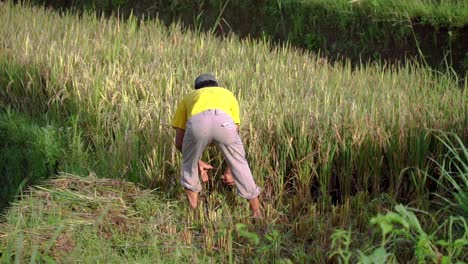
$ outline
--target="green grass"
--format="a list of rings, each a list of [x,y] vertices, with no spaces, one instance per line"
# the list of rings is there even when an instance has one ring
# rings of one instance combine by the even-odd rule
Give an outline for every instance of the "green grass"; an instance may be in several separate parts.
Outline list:
[[[384,215],[379,214],[371,219],[370,223],[380,229],[380,243],[370,247],[357,249],[352,244],[352,236],[351,227],[349,230],[337,229],[332,236],[332,243],[333,255],[342,263],[349,263],[350,261],[362,263],[394,263],[401,259],[403,254],[410,253],[412,262],[425,263],[464,263],[468,257],[468,230],[467,217],[468,163],[468,148],[456,135],[450,134],[437,133],[438,140],[447,146],[448,150],[441,163],[435,162],[440,172],[440,177],[436,180],[438,186],[444,192],[435,194],[443,206],[432,214],[415,208],[410,208],[400,205],[395,206],[394,210],[388,212]],[[425,218],[436,224],[434,228],[428,228],[428,224],[420,220]]]
[[[61,179],[52,180],[48,186],[37,187],[12,208],[6,217],[6,223],[2,224],[1,240],[2,263],[27,261],[43,263],[53,260],[63,263],[79,260],[85,262],[119,262],[124,259],[141,263],[154,263],[155,259],[159,263],[186,261],[199,253],[200,249],[191,249],[184,242],[181,232],[191,232],[184,223],[180,212],[177,208],[179,202],[167,200],[160,192],[157,196],[149,191],[144,191],[131,184],[116,180],[99,180],[92,177],[84,178],[71,175],[62,175]]]
[[[394,19],[398,20],[412,18],[417,20],[417,22],[430,24],[436,26],[462,27],[468,23],[468,4],[463,0],[413,0],[409,1],[403,0],[276,0],[261,4],[268,8],[272,8],[276,5],[279,10],[290,5],[317,6],[323,7],[330,10],[334,10],[345,15],[355,12],[365,13],[376,19]],[[161,1],[157,3],[140,3],[138,6],[131,1],[124,0],[114,1],[92,0],[81,0],[73,3],[75,8],[84,9],[94,9],[109,12],[109,10],[115,11],[119,8],[128,11],[131,9],[136,9],[144,13],[154,11],[160,11],[169,12],[175,14],[189,10],[193,8],[200,10],[208,6],[217,10],[222,14],[224,5],[232,4],[235,6],[252,6],[251,2],[246,0],[226,1],[222,2],[209,0],[201,1],[197,3],[183,0],[173,1]],[[38,0],[30,0],[29,2],[37,4],[47,4],[61,8],[70,7],[63,3],[54,3],[50,1]]]
[[[288,46],[273,46],[267,41],[241,40],[232,35],[223,39],[183,29],[176,23],[167,28],[157,21],[107,19],[91,14],[76,15],[55,13],[42,8],[12,5],[8,2],[0,6],[0,106],[50,121],[64,131],[65,153],[60,159],[60,171],[82,175],[93,172],[102,177],[125,179],[166,194],[143,199],[149,209],[139,207],[116,213],[129,218],[138,230],[134,235],[118,234],[113,244],[102,240],[95,222],[120,202],[113,200],[109,208],[94,196],[89,199],[68,189],[43,190],[56,199],[49,211],[45,210],[35,217],[20,207],[12,209],[20,211],[6,217],[27,217],[27,221],[9,220],[18,223],[18,229],[6,227],[2,230],[15,230],[20,234],[1,236],[9,240],[7,252],[22,252],[39,258],[51,256],[54,244],[68,227],[60,204],[72,198],[89,210],[93,224],[78,223],[78,229],[68,231],[77,245],[70,256],[93,261],[89,248],[103,249],[97,256],[104,262],[120,258],[145,261],[156,256],[165,257],[159,244],[148,244],[153,253],[140,252],[143,238],[157,234],[144,229],[154,216],[163,216],[162,227],[172,220],[178,235],[166,230],[159,235],[168,239],[168,248],[184,248],[180,256],[170,251],[166,258],[176,261],[197,255],[202,263],[206,259],[234,261],[288,258],[296,262],[326,261],[333,231],[339,227],[351,227],[357,234],[356,244],[365,246],[377,240],[378,232],[364,233],[371,216],[385,211],[401,201],[428,211],[432,205],[429,197],[433,180],[426,176],[438,171],[431,158],[440,161],[447,148],[430,131],[437,129],[456,133],[464,143],[468,140],[468,89],[459,89],[455,75],[435,73],[415,63],[399,67],[376,64],[362,65],[354,69],[349,63],[332,64],[312,53],[303,52]],[[177,104],[192,88],[194,77],[203,72],[213,72],[224,86],[233,91],[239,99],[242,113],[241,133],[256,182],[263,188],[262,198],[266,213],[267,231],[257,230],[257,225],[248,225],[249,233],[236,230],[235,223],[249,223],[247,203],[221,184],[218,171],[203,191],[201,212],[191,216],[184,213],[186,206],[179,183],[180,157],[173,145],[174,132],[169,125]],[[50,236],[23,246],[20,242],[27,234],[19,224],[38,223],[35,233],[46,227]],[[195,254],[179,238],[186,228],[190,230]],[[204,156],[218,168],[222,159],[213,148]],[[42,203],[47,201],[24,197],[24,203]],[[423,219],[423,225],[431,229],[437,228],[429,219]],[[258,243],[249,232],[262,234]],[[185,217],[194,221],[184,227]],[[341,199],[340,205],[333,205],[333,199]],[[85,237],[75,237],[73,232],[83,233]],[[408,254],[401,259],[411,259]]]
[[[0,112],[0,169],[1,173],[0,184],[0,213],[7,204],[20,194],[23,188],[29,185],[37,183],[46,178],[57,173],[59,159],[63,145],[60,137],[58,131],[51,126],[42,125],[17,114],[8,111],[6,112]]]
[[[396,19],[412,18],[421,23],[425,23],[437,26],[447,26],[464,27],[468,22],[468,5],[466,1],[460,0],[413,0],[409,1],[403,0],[356,0],[352,1],[344,0],[303,0],[299,2],[306,4],[323,5],[333,9],[340,10],[344,13],[355,12],[368,12],[372,17],[376,18],[387,19],[391,18]],[[290,3],[294,1],[280,1]]]
[[[258,263],[290,260],[296,263],[327,261],[328,236],[334,227],[361,221],[364,226],[367,221],[367,213],[376,213],[381,203],[369,204],[365,211],[359,205],[363,200],[334,208],[333,212],[321,213],[313,206],[308,209],[315,217],[304,216],[290,222],[286,216],[267,206],[265,220],[261,222],[250,220],[248,205],[245,201],[211,197],[216,202],[213,209],[209,203],[203,203],[197,211],[190,213],[183,194],[175,198],[170,198],[167,193],[157,190],[146,190],[126,181],[107,179],[100,179],[92,175],[86,177],[63,174],[56,179],[50,180],[40,186],[35,186],[8,210],[2,218],[0,225],[0,262],[5,263],[40,262],[65,263],[77,260],[84,262],[119,262],[160,263],[201,262]],[[303,233],[299,229],[312,227],[313,232]],[[359,217],[342,219],[348,213]]]
[[[451,263],[467,260],[468,228],[462,209],[466,209],[466,204],[459,200],[466,191],[467,162],[466,149],[457,136],[438,134],[439,140],[448,145],[449,150],[442,164],[436,165],[443,172],[438,182],[441,188],[453,194],[440,196],[442,202],[446,205],[433,215],[418,209],[396,205],[394,211],[381,210],[393,204],[388,197],[370,201],[365,197],[354,197],[343,205],[333,206],[329,212],[320,211],[312,204],[305,215],[291,219],[267,205],[263,222],[250,220],[246,201],[225,200],[220,196],[207,198],[196,211],[189,211],[183,194],[175,198],[159,190],[148,190],[122,180],[100,179],[93,175],[86,177],[64,174],[40,186],[35,186],[6,212],[0,225],[0,259],[3,263],[40,262],[65,263],[76,260],[84,262],[120,262],[157,263],[201,262],[258,263],[270,262],[289,263],[303,263],[332,261],[336,263],[396,263],[400,261],[424,263]]]

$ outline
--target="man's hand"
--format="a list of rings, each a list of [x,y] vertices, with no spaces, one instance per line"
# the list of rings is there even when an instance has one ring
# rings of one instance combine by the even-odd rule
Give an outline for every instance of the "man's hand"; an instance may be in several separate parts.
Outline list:
[[[235,184],[234,179],[232,174],[232,170],[230,166],[228,165],[225,170],[224,173],[221,178],[224,183],[225,184],[229,186],[234,186]]]
[[[208,171],[214,168],[212,167],[214,166],[209,165],[211,164],[206,163],[201,160],[199,160],[198,163],[199,175],[200,173],[203,182],[207,182],[209,178],[208,175]]]

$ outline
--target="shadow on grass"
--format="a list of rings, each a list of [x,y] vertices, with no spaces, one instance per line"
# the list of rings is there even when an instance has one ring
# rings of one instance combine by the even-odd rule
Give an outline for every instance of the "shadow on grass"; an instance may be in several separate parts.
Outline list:
[[[61,143],[56,129],[50,126],[43,126],[22,115],[8,111],[0,112],[0,212],[4,210],[10,202],[15,200],[27,186],[38,183],[42,180],[47,178],[58,173],[57,172],[61,147]]]

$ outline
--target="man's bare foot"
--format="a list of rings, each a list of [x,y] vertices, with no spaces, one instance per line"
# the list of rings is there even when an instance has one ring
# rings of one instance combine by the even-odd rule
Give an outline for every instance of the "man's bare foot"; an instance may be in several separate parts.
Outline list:
[[[186,188],[186,193],[189,203],[190,207],[193,209],[197,208],[198,204],[198,193],[192,191]]]

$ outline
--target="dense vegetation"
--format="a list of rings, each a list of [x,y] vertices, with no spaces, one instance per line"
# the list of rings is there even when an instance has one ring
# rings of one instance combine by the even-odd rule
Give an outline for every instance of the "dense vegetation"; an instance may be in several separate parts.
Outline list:
[[[10,112],[0,112],[0,194],[0,209],[4,208],[8,203],[12,196],[18,195],[22,188],[35,183],[52,175],[57,173],[59,154],[61,146],[59,144],[60,140],[57,140],[58,133],[51,127],[42,127]]]
[[[353,68],[350,63],[332,64],[312,53],[300,51],[287,45],[274,46],[267,40],[240,39],[232,34],[221,40],[208,33],[183,29],[178,23],[166,28],[160,21],[143,21],[133,17],[124,21],[114,17],[106,18],[92,14],[57,13],[43,8],[14,5],[8,2],[0,6],[0,108],[4,119],[24,120],[9,123],[32,123],[31,127],[49,127],[59,149],[52,151],[51,162],[41,161],[44,155],[34,155],[30,158],[54,166],[47,174],[57,171],[131,181],[158,192],[139,191],[132,184],[71,176],[58,180],[27,195],[7,212],[0,229],[2,257],[4,261],[30,259],[65,262],[68,258],[107,262],[120,258],[150,262],[155,259],[178,261],[194,257],[200,261],[219,260],[240,262],[284,260],[299,262],[373,258],[406,261],[466,260],[467,235],[466,220],[466,143],[468,139],[468,89],[459,86],[456,75],[436,73],[415,63],[399,67],[376,64],[363,64]],[[247,203],[235,195],[235,191],[222,186],[217,170],[204,189],[201,209],[194,213],[186,212],[183,193],[178,183],[180,160],[172,142],[174,135],[169,123],[180,97],[192,89],[193,79],[202,72],[212,72],[239,98],[242,110],[241,132],[256,181],[263,189],[262,197],[266,216],[262,223],[250,223]],[[219,169],[222,160],[213,148],[204,157]],[[29,128],[18,131],[22,139],[29,133]],[[66,241],[67,248],[57,247],[59,241]],[[394,207],[401,203],[418,209]],[[369,229],[370,219],[380,228]],[[440,131],[451,133],[447,139]]]
[[[185,25],[198,30],[202,29],[222,34],[233,32],[241,36],[250,36],[278,41],[286,41],[294,45],[311,50],[329,58],[341,60],[341,58],[351,59],[353,63],[358,64],[362,61],[379,61],[383,63],[395,63],[410,60],[415,60],[425,63],[434,69],[445,71],[448,66],[454,68],[463,78],[468,69],[468,2],[461,0],[353,0],[269,0],[265,1],[233,0],[222,1],[214,0],[193,1],[189,0],[168,1],[86,0],[63,1],[33,0],[32,2],[69,10],[97,10],[108,15],[117,14],[122,17],[127,17],[131,14],[140,17],[157,17],[168,23],[180,21]]]

